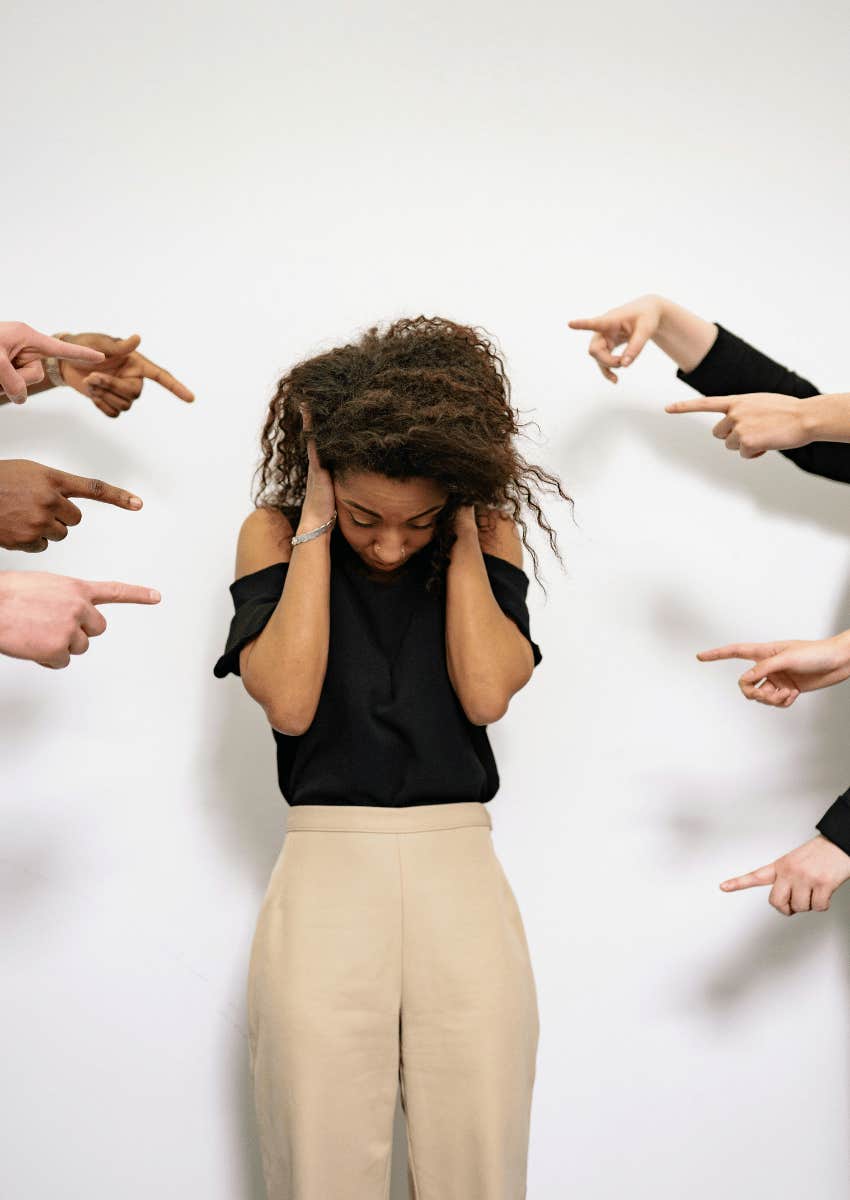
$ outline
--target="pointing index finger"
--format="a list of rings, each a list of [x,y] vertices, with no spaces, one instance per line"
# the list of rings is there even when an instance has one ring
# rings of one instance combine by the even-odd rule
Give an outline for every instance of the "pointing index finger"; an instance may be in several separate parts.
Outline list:
[[[665,406],[665,411],[672,414],[699,412],[708,412],[727,413],[731,400],[727,397],[700,397],[694,399],[675,402]]]
[[[706,662],[724,660],[735,658],[742,659],[755,659],[759,657],[759,648],[751,644],[732,644],[699,652],[696,657],[701,661]]]
[[[141,586],[117,581],[85,581],[84,587],[87,597],[92,604],[117,603],[155,604],[160,602],[161,596],[158,590]]]
[[[66,360],[93,363],[103,361],[105,355],[100,351],[34,331],[29,340],[33,348],[42,356],[51,356]]]
[[[753,887],[772,885],[776,879],[776,867],[772,863],[747,874],[727,880],[720,884],[721,889],[725,891],[741,890]]]
[[[143,366],[143,375],[153,380],[186,402],[194,402],[194,394],[165,369],[154,363],[143,355],[137,352],[137,357]]]
[[[98,479],[83,477],[60,471],[53,471],[53,478],[62,493],[65,497],[78,497],[100,501],[126,509],[139,510],[142,506],[142,500],[134,494]]]

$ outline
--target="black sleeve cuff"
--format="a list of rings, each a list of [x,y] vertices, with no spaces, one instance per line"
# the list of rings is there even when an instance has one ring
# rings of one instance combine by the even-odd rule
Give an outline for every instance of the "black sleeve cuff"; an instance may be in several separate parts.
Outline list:
[[[282,592],[289,563],[277,563],[238,579],[229,587],[235,608],[223,654],[214,665],[213,672],[218,679],[230,674],[240,675],[239,654],[246,644],[261,633],[275,611]]]
[[[850,788],[844,793],[840,795],[816,825],[818,831],[850,856]]]
[[[810,382],[795,374],[716,322],[718,330],[716,339],[700,363],[690,373],[677,369],[677,377],[704,395],[722,395],[770,392],[803,398],[807,398],[818,394],[818,389]]]

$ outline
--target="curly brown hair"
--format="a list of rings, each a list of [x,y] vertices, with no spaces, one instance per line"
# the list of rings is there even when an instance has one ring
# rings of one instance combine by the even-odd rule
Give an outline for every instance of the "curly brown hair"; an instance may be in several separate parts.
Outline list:
[[[300,362],[279,380],[269,407],[261,438],[262,458],[255,475],[255,504],[287,511],[299,508],[305,497],[308,461],[299,404],[308,403],[319,461],[332,474],[353,471],[375,472],[396,479],[422,477],[435,480],[449,492],[449,500],[439,514],[433,540],[433,568],[427,587],[441,587],[454,539],[453,518],[459,506],[497,507],[510,512],[522,531],[522,540],[533,560],[535,576],[540,584],[537,555],[528,542],[523,503],[532,511],[562,566],[556,536],[534,493],[545,486],[573,505],[558,477],[522,458],[513,441],[524,425],[510,402],[510,387],[502,358],[486,331],[436,317],[419,316],[395,321],[384,330],[372,326],[359,340]]]

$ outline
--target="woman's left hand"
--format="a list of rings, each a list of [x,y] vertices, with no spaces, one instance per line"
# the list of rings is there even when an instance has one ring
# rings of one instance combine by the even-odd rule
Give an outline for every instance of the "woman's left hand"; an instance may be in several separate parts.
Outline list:
[[[724,441],[727,448],[740,453],[743,458],[756,458],[767,451],[799,448],[815,439],[811,418],[815,415],[810,401],[765,392],[721,397],[702,397],[671,403],[664,410],[672,414],[702,412],[723,413],[721,420],[712,429],[713,436]]]
[[[104,415],[114,418],[128,410],[141,393],[145,379],[150,379],[186,402],[194,401],[194,394],[166,370],[139,353],[137,349],[141,339],[137,334],[121,340],[101,333],[85,333],[65,336],[62,340],[102,351],[107,357],[93,370],[82,369],[76,364],[66,361],[60,362],[60,370],[65,383],[89,398]]]

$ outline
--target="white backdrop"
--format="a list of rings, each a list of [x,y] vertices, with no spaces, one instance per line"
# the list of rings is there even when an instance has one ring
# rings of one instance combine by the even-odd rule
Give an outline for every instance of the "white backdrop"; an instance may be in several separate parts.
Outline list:
[[[561,474],[577,500],[577,526],[563,504],[549,506],[569,562],[565,575],[538,539],[549,596],[530,586],[533,629],[545,661],[492,734],[503,782],[491,805],[495,843],[524,915],[538,982],[541,1036],[530,1155],[529,1200],[812,1195],[846,1197],[848,1104],[848,895],[823,916],[778,917],[761,890],[725,897],[716,884],[799,844],[850,776],[847,691],[833,690],[778,714],[740,699],[735,665],[701,666],[693,653],[728,639],[823,635],[848,625],[850,490],[805,475],[776,455],[746,464],[709,438],[710,418],[665,416],[662,405],[687,391],[653,347],[614,390],[586,359],[586,340],[564,324],[648,290],[663,292],[740,333],[828,390],[850,389],[846,350],[850,125],[846,87],[850,32],[844,4],[604,5],[433,3],[418,11],[385,3],[102,6],[48,2],[37,11],[15,3],[4,14],[3,314],[41,328],[142,333],[142,349],[197,391],[194,408],[151,386],[131,413],[112,423],[68,389],[0,410],[1,452],[107,478],[144,496],[139,515],[89,503],[81,526],[39,558],[0,553],[1,567],[138,581],[163,590],[158,609],[110,608],[108,633],[63,673],[7,660],[0,663],[3,1127],[0,1184],[4,1198],[261,1200],[262,1189],[250,1102],[243,992],[254,917],[285,828],[270,731],[237,681],[210,674],[227,629],[236,531],[247,512],[260,423],[276,375],[290,363],[375,321],[424,311],[484,325],[501,340],[520,408],[540,424],[525,452]],[[404,1198],[402,1127],[397,1113],[393,1200]]]

